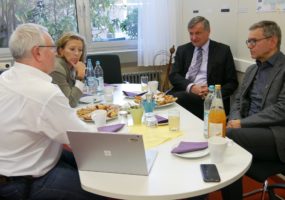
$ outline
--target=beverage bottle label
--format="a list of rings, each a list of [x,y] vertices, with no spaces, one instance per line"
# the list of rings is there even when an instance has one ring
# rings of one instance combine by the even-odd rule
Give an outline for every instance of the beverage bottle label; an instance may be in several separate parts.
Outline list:
[[[209,123],[208,127],[209,131],[209,137],[214,136],[222,136],[223,134],[222,135],[223,131],[223,123]]]

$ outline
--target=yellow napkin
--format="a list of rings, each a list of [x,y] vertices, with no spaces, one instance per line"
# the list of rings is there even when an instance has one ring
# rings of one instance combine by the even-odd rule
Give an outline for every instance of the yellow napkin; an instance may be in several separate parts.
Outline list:
[[[159,126],[156,128],[151,128],[144,125],[135,125],[128,128],[130,133],[138,134],[142,134],[143,136],[144,144],[146,149],[147,149],[158,146],[159,145],[163,143],[178,137],[182,135],[183,134],[179,131],[169,131],[169,127],[167,126]]]

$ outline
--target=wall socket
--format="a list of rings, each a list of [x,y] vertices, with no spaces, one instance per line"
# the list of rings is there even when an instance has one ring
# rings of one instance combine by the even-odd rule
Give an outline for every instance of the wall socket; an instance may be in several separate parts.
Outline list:
[[[10,68],[11,67],[11,63],[9,62],[0,62],[0,70],[4,70]]]

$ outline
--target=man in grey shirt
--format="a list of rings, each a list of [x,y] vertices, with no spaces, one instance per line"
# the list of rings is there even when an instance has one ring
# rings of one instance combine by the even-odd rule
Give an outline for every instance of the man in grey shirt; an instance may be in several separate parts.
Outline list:
[[[285,55],[280,51],[281,37],[281,31],[279,26],[273,21],[261,21],[252,25],[249,29],[248,39],[246,43],[250,51],[252,58],[256,59],[256,63],[248,68],[245,74],[244,79],[230,112],[229,119],[227,126],[227,136],[250,152],[253,156],[253,163],[256,161],[265,161],[285,163],[285,86]],[[223,197],[228,200],[235,199],[242,199],[242,178],[233,184],[223,189]]]

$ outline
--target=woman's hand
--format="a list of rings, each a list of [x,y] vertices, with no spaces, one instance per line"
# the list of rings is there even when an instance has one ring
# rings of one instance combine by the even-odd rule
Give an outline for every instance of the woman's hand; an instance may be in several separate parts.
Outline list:
[[[76,78],[80,80],[83,80],[85,76],[85,71],[86,67],[84,63],[80,61],[75,64],[73,64],[73,66],[76,72]]]

